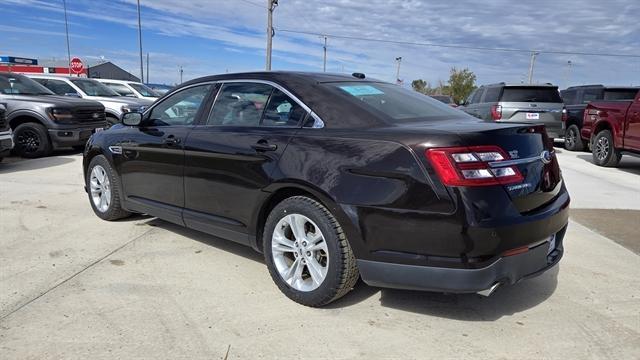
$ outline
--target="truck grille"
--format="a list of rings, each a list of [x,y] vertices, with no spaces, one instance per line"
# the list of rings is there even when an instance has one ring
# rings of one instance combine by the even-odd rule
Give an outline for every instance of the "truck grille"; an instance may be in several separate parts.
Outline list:
[[[0,105],[0,131],[4,131],[8,129],[9,128],[9,124],[7,120],[5,107],[1,104]]]
[[[73,110],[74,120],[78,122],[92,122],[105,121],[106,117],[104,109],[98,108],[83,108],[79,109]]]

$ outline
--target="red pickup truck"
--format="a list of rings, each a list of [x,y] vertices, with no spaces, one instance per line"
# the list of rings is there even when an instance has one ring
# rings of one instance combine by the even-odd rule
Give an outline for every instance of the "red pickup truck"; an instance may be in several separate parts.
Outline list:
[[[640,90],[634,100],[624,101],[595,101],[590,103],[585,110],[582,128],[580,134],[583,140],[588,140],[592,151],[594,163],[600,166],[613,167],[617,166],[623,153],[640,155]]]

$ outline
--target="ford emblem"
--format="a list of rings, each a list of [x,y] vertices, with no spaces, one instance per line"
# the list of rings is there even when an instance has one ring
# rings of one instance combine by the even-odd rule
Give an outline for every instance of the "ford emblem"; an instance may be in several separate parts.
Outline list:
[[[545,150],[541,153],[540,157],[541,161],[545,164],[547,164],[551,163],[552,159],[552,153],[547,150]]]

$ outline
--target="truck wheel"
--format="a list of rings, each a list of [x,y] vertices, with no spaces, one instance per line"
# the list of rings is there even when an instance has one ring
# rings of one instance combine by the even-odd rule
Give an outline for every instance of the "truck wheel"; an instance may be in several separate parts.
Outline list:
[[[14,142],[15,144],[14,151],[16,155],[26,158],[36,158],[49,155],[52,151],[52,145],[45,127],[38,123],[33,123],[24,123],[17,126],[14,132]]]
[[[330,211],[316,200],[303,196],[295,196],[284,200],[273,209],[267,218],[263,234],[264,256],[272,279],[283,293],[292,300],[307,306],[317,307],[325,305],[343,296],[353,288],[359,276],[355,258],[342,228]]]
[[[620,161],[622,154],[614,147],[614,143],[611,131],[607,130],[601,130],[595,137],[592,144],[592,150],[593,160],[596,165],[607,167],[616,167]]]
[[[86,183],[90,203],[95,214],[104,220],[111,221],[127,217],[131,214],[121,207],[120,198],[121,191],[117,175],[106,158],[102,155],[98,155],[92,159],[89,165],[87,173]]]
[[[586,146],[580,135],[580,131],[577,125],[573,124],[567,128],[565,135],[565,148],[570,151],[586,151]]]

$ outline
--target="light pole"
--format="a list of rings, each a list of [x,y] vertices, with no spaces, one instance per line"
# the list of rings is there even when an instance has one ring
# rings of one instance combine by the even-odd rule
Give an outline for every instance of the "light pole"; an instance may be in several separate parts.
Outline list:
[[[569,60],[567,62],[567,68],[565,81],[566,87],[569,87],[570,85],[571,74],[572,62],[573,61]]]
[[[267,0],[268,10],[267,33],[267,38],[266,61],[266,70],[269,71],[271,70],[272,58],[272,45],[274,33],[273,26],[273,12],[275,8],[278,4],[278,0]]]
[[[143,62],[142,41],[141,23],[140,4],[140,0],[137,0],[138,23],[138,35],[139,45],[140,67],[140,81],[144,83],[144,69]]]
[[[327,54],[327,36],[324,36],[323,56],[323,72],[326,72]]]
[[[540,54],[539,52],[533,51],[531,54],[530,66],[529,68],[528,79],[528,83],[531,84],[533,83],[533,74],[536,57],[536,56]]]
[[[66,4],[66,0],[63,0],[64,13],[65,21],[66,42],[67,47],[68,59],[68,66],[69,75],[71,75],[71,66],[70,61],[71,63],[70,48],[69,35],[68,26],[67,11]]]
[[[397,57],[395,59],[397,63],[396,81],[396,82],[399,86],[401,84],[400,75],[400,70],[402,59],[402,57]]]

